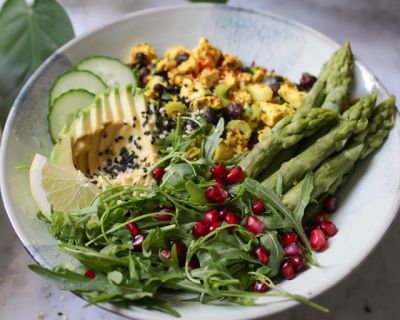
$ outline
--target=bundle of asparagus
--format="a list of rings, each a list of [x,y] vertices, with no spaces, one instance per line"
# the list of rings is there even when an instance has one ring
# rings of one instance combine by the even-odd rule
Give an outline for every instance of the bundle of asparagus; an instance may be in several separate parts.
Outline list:
[[[353,68],[354,60],[349,43],[345,45],[334,53],[330,59],[322,68],[319,78],[305,98],[302,104],[294,114],[283,119],[274,127],[264,140],[258,143],[239,164],[246,172],[248,176],[255,178],[270,165],[272,161],[280,152],[293,146],[298,143],[303,139],[311,136],[322,128],[329,126],[333,121],[338,119],[339,114],[342,110],[351,90],[353,79]]]
[[[264,140],[260,142],[240,161],[239,165],[245,170],[247,175],[255,178],[265,171],[274,159],[307,137],[317,136],[316,140],[301,152],[282,164],[279,169],[274,172],[262,182],[263,185],[274,189],[279,185],[279,190],[284,192],[283,201],[289,209],[294,209],[297,205],[307,172],[314,171],[312,198],[317,199],[325,194],[335,192],[347,179],[353,170],[356,162],[364,158],[380,146],[385,140],[394,124],[395,104],[394,95],[381,103],[375,108],[376,94],[372,94],[361,99],[340,115],[348,101],[353,81],[353,68],[354,60],[349,43],[345,45],[334,53],[328,62],[323,65],[318,80],[305,98],[303,103],[294,114],[281,120],[271,131]],[[331,125],[338,120],[340,121],[325,134],[317,133],[321,129]]]

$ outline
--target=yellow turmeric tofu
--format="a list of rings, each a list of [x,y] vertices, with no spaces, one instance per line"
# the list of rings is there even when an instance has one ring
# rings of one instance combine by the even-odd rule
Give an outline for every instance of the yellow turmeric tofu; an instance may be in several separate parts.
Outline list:
[[[299,91],[296,85],[290,82],[285,82],[285,83],[281,85],[278,91],[279,96],[281,97],[287,102],[295,109],[299,107],[302,103],[306,94],[308,93],[300,91]]]
[[[287,104],[278,104],[266,102],[259,102],[259,105],[261,109],[261,119],[265,124],[267,126],[271,128],[280,120],[293,112],[293,108]]]
[[[157,59],[156,52],[153,46],[147,43],[139,43],[131,49],[130,59],[129,63],[134,64],[139,63],[138,54],[142,54],[144,55],[147,62],[152,62],[156,60]]]

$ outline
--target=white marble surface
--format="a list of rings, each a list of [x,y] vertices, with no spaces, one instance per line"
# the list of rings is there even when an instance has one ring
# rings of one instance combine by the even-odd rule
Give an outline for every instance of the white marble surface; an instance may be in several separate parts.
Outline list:
[[[229,4],[259,9],[268,10],[305,23],[328,35],[339,42],[350,41],[356,54],[373,70],[391,92],[400,97],[399,77],[400,71],[400,2],[396,0],[261,0],[231,0]],[[330,314],[324,315],[305,307],[300,306],[272,317],[277,320],[304,319],[312,320],[329,319],[351,320],[356,319],[400,319],[399,303],[400,277],[398,270],[400,263],[400,257],[397,253],[400,245],[400,219],[397,219],[385,238],[365,262],[350,276],[335,287],[318,297],[317,301],[331,309]],[[70,293],[60,291],[29,271],[26,267],[32,260],[20,243],[9,222],[4,210],[0,206],[0,320],[52,319],[91,320],[118,320],[123,319],[93,306],[84,308],[86,302]],[[184,3],[184,1],[140,0],[62,0],[72,18],[76,33],[80,34],[117,18],[127,12],[151,6],[166,4]]]

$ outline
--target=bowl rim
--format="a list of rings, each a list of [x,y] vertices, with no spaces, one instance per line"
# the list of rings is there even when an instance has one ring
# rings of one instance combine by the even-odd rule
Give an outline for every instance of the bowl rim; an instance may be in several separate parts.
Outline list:
[[[59,48],[44,61],[34,72],[22,87],[13,103],[5,123],[0,143],[0,173],[5,172],[6,168],[6,156],[5,151],[8,145],[13,123],[17,115],[17,111],[21,103],[21,98],[46,68],[61,54],[88,38],[109,28],[140,16],[150,15],[154,13],[166,12],[178,10],[185,10],[191,8],[221,8],[224,10],[230,10],[254,14],[262,17],[271,18],[301,29],[315,36],[321,40],[327,43],[334,48],[339,48],[340,44],[321,32],[305,24],[290,18],[264,10],[243,7],[238,5],[215,4],[205,3],[194,3],[192,4],[186,4],[170,5],[154,7],[131,12],[124,15],[123,16],[104,25],[83,33],[79,36],[72,39]],[[310,298],[314,299],[335,286],[350,276],[372,253],[381,242],[389,230],[400,211],[400,198],[398,198],[396,208],[391,214],[387,216],[385,225],[375,237],[376,241],[370,245],[368,250],[358,255],[357,263],[353,262],[346,272],[341,273],[334,280],[316,288],[311,295]],[[28,248],[31,243],[22,230],[14,214],[11,203],[10,196],[7,187],[6,179],[4,174],[0,174],[0,193],[7,215],[14,230],[25,249],[36,263],[40,264]],[[379,79],[363,61],[356,57],[355,63],[362,73],[366,73],[377,88],[387,96],[391,95]],[[265,313],[261,312],[246,318],[248,319],[256,319],[288,310],[300,304],[295,301],[284,301],[284,307]],[[126,317],[128,316],[119,310],[125,309],[116,308],[109,303],[96,304],[99,307],[110,312]],[[155,316],[143,317],[142,314],[140,319],[156,319],[157,314],[154,313]],[[399,111],[397,108],[396,113],[397,123],[399,119]],[[83,299],[81,295],[73,293]]]

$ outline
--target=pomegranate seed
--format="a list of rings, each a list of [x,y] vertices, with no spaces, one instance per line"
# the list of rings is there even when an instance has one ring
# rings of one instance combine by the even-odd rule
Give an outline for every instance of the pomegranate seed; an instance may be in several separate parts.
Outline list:
[[[314,219],[317,224],[319,224],[326,220],[326,217],[324,212],[318,212],[315,217]]]
[[[236,166],[231,169],[230,170],[226,177],[226,180],[227,184],[235,184],[240,182],[244,179],[245,175],[244,172],[240,166]]]
[[[171,257],[171,251],[168,249],[164,249],[161,251],[161,255],[166,259],[170,259]]]
[[[292,256],[297,255],[301,256],[303,255],[302,250],[298,242],[294,242],[284,247],[284,249],[286,256]]]
[[[332,195],[333,196],[329,196],[325,201],[323,206],[325,210],[329,213],[332,213],[336,211],[337,207],[337,197]]]
[[[259,245],[255,247],[254,252],[257,257],[262,264],[267,264],[269,260],[269,255],[267,250],[264,246],[260,245]]]
[[[193,227],[192,232],[194,237],[199,238],[205,236],[208,232],[208,225],[202,220],[198,220]]]
[[[205,222],[210,224],[217,221],[220,221],[221,218],[219,213],[217,209],[214,208],[207,211],[204,216],[204,220]]]
[[[161,214],[156,216],[155,219],[158,221],[163,221],[168,222],[172,220],[173,215],[169,213],[173,213],[173,209],[169,208],[163,208],[159,211],[166,212],[166,214]]]
[[[253,285],[252,291],[255,292],[263,293],[269,290],[269,285],[264,282],[257,280]]]
[[[311,233],[313,229],[317,227],[317,224],[313,222],[310,223],[304,226],[304,230],[308,236],[309,238],[311,235]]]
[[[225,166],[224,164],[220,162],[216,162],[216,164],[212,167],[210,171],[214,179],[219,179],[224,180],[226,177],[229,171]]]
[[[200,263],[197,257],[195,255],[188,264],[188,269],[191,270],[196,269],[200,267]]]
[[[264,203],[261,199],[255,199],[252,204],[252,210],[254,214],[259,215],[260,215],[266,211],[266,209]]]
[[[294,268],[295,272],[297,272],[302,269],[302,268],[304,265],[304,260],[302,256],[298,255],[292,255],[294,256],[290,256],[289,259],[291,261]]]
[[[327,244],[327,240],[324,234],[320,229],[316,228],[311,231],[310,240],[310,244],[312,248],[316,251],[322,251],[326,248]]]
[[[337,229],[335,224],[333,222],[329,221],[323,221],[319,226],[319,227],[322,231],[326,237],[332,237],[337,233]]]
[[[219,221],[215,221],[211,223],[208,229],[208,232],[211,232],[215,230],[221,226],[221,222]]]
[[[208,202],[213,203],[222,203],[228,198],[228,194],[226,190],[223,188],[216,186],[211,186],[206,189],[205,196]]]
[[[91,270],[87,270],[84,275],[88,278],[90,279],[94,279],[96,276],[95,272]]]
[[[238,215],[234,212],[233,211],[229,211],[226,215],[224,219],[224,221],[228,224],[238,224],[240,223],[240,219]]]
[[[129,223],[127,226],[128,229],[132,236],[134,237],[140,234],[140,230],[137,224],[135,223]]]
[[[184,265],[186,256],[186,247],[181,241],[177,240],[171,240],[170,242],[171,248],[174,244],[175,245],[176,253],[179,261],[179,265],[182,266]]]
[[[138,252],[142,251],[142,245],[144,240],[144,236],[141,234],[139,234],[135,236],[133,240],[133,247],[134,251]]]
[[[156,167],[158,168],[154,168],[152,171],[153,178],[158,182],[160,182],[162,180],[163,176],[165,173],[165,169],[162,167]]]
[[[219,210],[219,214],[221,219],[224,220],[226,216],[230,211],[227,207],[225,207]]]
[[[223,181],[219,179],[215,179],[215,180],[217,187],[224,189],[225,189],[225,185],[224,181]]]
[[[284,277],[289,280],[293,279],[295,276],[295,270],[293,264],[291,260],[285,260],[282,265],[281,268],[281,272]]]
[[[224,219],[224,220],[227,224],[231,224],[236,225],[240,223],[240,219],[238,215],[234,212],[230,211],[228,211]],[[230,227],[227,229],[229,233],[232,233],[234,231],[235,227]]]
[[[254,216],[249,216],[246,221],[246,226],[247,230],[251,232],[256,235],[261,234],[264,229],[265,226],[263,222],[255,216],[253,215]]]
[[[293,243],[298,241],[298,237],[297,233],[293,232],[287,232],[289,233],[284,233],[282,237],[282,242],[284,246],[287,246]]]

